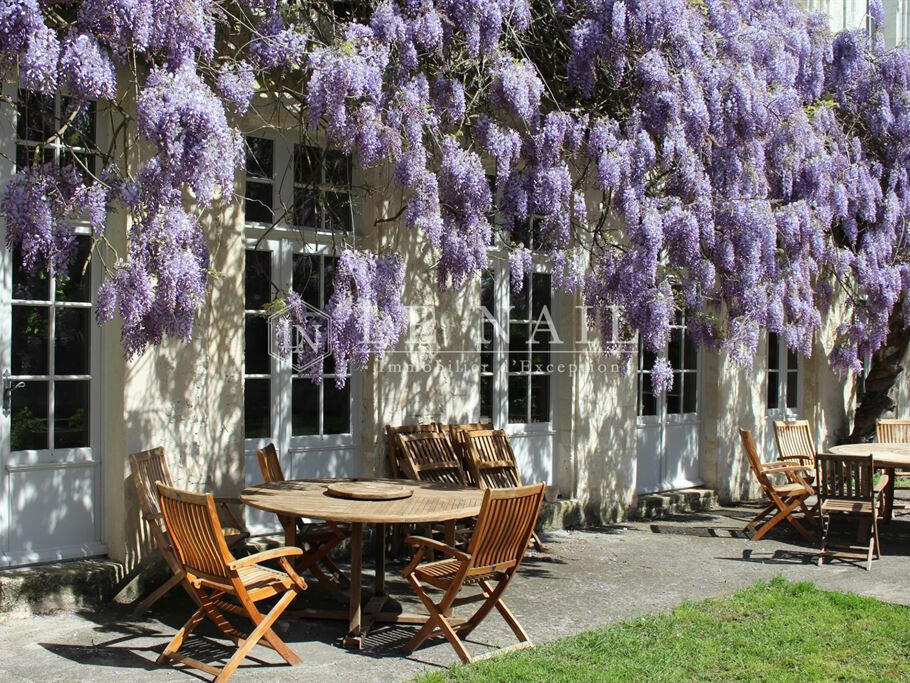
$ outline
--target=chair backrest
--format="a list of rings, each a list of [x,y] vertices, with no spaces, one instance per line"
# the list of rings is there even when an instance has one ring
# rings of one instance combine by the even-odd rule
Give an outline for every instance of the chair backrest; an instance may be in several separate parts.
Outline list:
[[[257,457],[260,469],[265,483],[280,482],[285,480],[277,452],[273,443],[269,443],[266,447],[257,451]]]
[[[821,501],[833,499],[849,501],[866,502],[872,501],[875,495],[873,477],[874,469],[873,456],[844,455],[825,453],[819,453],[816,459],[816,491]]]
[[[460,459],[468,485],[476,486],[477,484],[468,463],[467,455],[464,445],[464,435],[470,432],[480,430],[491,430],[494,428],[492,423],[452,423],[440,425],[440,430],[448,434],[452,443],[456,454]]]
[[[167,463],[163,448],[158,447],[152,449],[131,454],[129,458],[133,481],[136,488],[139,504],[143,514],[150,524],[156,524],[163,534],[165,530],[160,518],[160,509],[158,495],[155,485],[159,481],[168,486],[173,486],[173,481]]]
[[[402,425],[398,426],[386,425],[385,429],[387,438],[387,452],[390,468],[390,472],[393,477],[401,476],[404,472],[399,451],[398,435],[408,435],[418,433],[434,433],[440,431],[438,423],[424,423],[426,424]]]
[[[809,422],[805,420],[796,420],[792,421],[774,421],[775,436],[778,452],[778,459],[783,461],[792,460],[810,466],[814,466],[816,455],[816,449]]]
[[[897,443],[910,444],[910,420],[906,419],[880,419],[876,421],[876,441],[886,443]]]
[[[212,495],[207,493],[201,494],[174,488],[158,483],[156,487],[164,520],[178,559],[187,573],[203,577],[229,578],[231,573],[226,565],[234,559],[227,546]]]
[[[471,558],[467,575],[482,574],[493,570],[504,571],[517,567],[524,555],[536,524],[544,494],[545,483],[507,489],[487,489],[468,548]]]
[[[446,483],[464,486],[466,482],[463,469],[447,435],[441,432],[426,432],[421,433],[397,435],[400,457],[404,472],[410,478],[417,481]]]
[[[480,488],[515,488],[521,486],[521,481],[514,455],[506,433],[502,430],[478,430],[466,432],[462,436],[464,452],[476,486]]]
[[[739,432],[743,448],[745,452],[751,469],[762,488],[767,491],[770,488],[774,487],[763,470],[761,461],[757,450],[752,432],[739,427]]]

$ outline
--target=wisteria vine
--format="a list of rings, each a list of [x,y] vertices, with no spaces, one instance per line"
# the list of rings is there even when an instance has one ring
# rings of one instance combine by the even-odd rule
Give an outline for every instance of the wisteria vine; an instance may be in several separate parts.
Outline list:
[[[71,116],[93,99],[119,117],[120,153],[94,178],[51,163],[22,169],[6,183],[2,203],[9,247],[20,247],[26,267],[64,270],[74,256],[73,220],[89,212],[97,245],[106,243],[105,212],[116,204],[131,215],[127,250],[106,266],[95,309],[100,322],[121,315],[124,350],[131,357],[168,336],[188,340],[209,283],[209,256],[199,217],[217,204],[232,201],[244,134],[257,115],[279,103],[303,131],[354,157],[362,168],[387,167],[403,198],[400,225],[423,233],[437,255],[438,286],[460,286],[489,265],[491,242],[505,246],[513,288],[520,290],[534,251],[549,256],[558,288],[582,291],[605,350],[628,348],[637,335],[646,349],[661,354],[676,312],[683,309],[697,344],[726,350],[736,363],[751,364],[762,329],[780,334],[790,347],[810,355],[826,309],[836,296],[847,306],[829,361],[840,371],[855,371],[886,339],[889,317],[898,305],[910,321],[907,217],[910,206],[910,51],[883,48],[881,0],[869,3],[873,29],[830,34],[825,16],[805,13],[791,0],[389,0],[359,3],[195,0],[86,0],[65,3],[0,0],[0,57],[25,90],[68,96]],[[401,302],[404,264],[393,254],[371,254],[349,246],[342,252],[328,309],[330,329],[313,332],[335,356],[339,376],[395,343],[406,325]],[[298,300],[288,296],[277,338],[286,346],[291,325],[309,325]],[[65,139],[67,116],[45,144]],[[654,377],[673,377],[661,360]],[[533,223],[534,245],[521,241]]]

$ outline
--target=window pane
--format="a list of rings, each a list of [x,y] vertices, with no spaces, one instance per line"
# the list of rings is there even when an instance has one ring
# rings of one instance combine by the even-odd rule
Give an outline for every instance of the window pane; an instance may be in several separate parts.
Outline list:
[[[36,93],[20,89],[18,94],[17,117],[17,138],[25,140],[42,142],[46,140],[55,128],[54,123],[54,99]]]
[[[697,412],[698,377],[697,373],[688,372],[684,374],[683,401],[683,412],[689,414]]]
[[[326,222],[325,229],[327,230],[348,232],[352,230],[352,207],[349,195],[345,193],[329,192],[325,192],[324,195]]]
[[[303,254],[295,254],[293,258],[293,266],[292,287],[303,299],[306,303],[317,308],[320,307],[319,285],[320,275],[319,269],[320,257]]]
[[[779,408],[779,373],[775,370],[769,370],[767,374],[767,408],[772,410]]]
[[[797,370],[799,360],[797,351],[787,348],[787,368],[789,371],[793,371]]]
[[[696,370],[698,367],[698,356],[697,349],[689,334],[685,332],[684,337],[684,349],[683,368],[687,370]]]
[[[546,422],[550,422],[550,376],[546,375],[531,376],[531,401],[530,422],[535,423]]]
[[[349,187],[350,169],[350,158],[342,153],[334,150],[326,150],[324,154],[325,182],[333,186],[343,188]]]
[[[542,312],[545,308],[548,314],[552,315],[550,311],[551,303],[551,298],[550,275],[543,273],[532,273],[532,279],[533,319],[539,320]]]
[[[296,144],[294,153],[295,159],[294,182],[298,184],[304,184],[314,186],[318,185],[322,182],[321,175],[322,149],[305,145]]]
[[[91,302],[91,264],[85,267],[90,257],[91,239],[85,236],[77,237],[78,251],[66,275],[58,275],[55,282],[56,294],[56,301],[79,302]]]
[[[480,380],[480,422],[492,422],[492,398],[493,380],[492,376],[486,375],[481,375]]]
[[[245,308],[249,310],[256,310],[261,309],[272,299],[271,292],[271,253],[266,251],[246,250],[245,279]]]
[[[56,309],[55,326],[55,375],[87,375],[91,373],[90,366],[91,312],[90,308],[57,308]]]
[[[68,448],[85,447],[90,445],[89,434],[90,383],[87,379],[80,381],[57,381],[54,385],[54,448]]]
[[[272,184],[252,181],[248,180],[246,184],[244,209],[245,215],[245,220],[249,222],[256,222],[271,223],[273,219],[272,206],[272,196],[273,188]]]
[[[515,221],[510,232],[511,241],[515,243],[519,243],[528,249],[532,248],[531,237],[530,220],[521,221]]]
[[[648,416],[652,416],[657,414],[657,405],[656,398],[652,392],[650,372],[639,373],[640,392],[639,411],[639,415]]]
[[[511,423],[526,423],[528,420],[528,382],[529,376],[508,376],[508,421]]]
[[[52,148],[33,146],[17,145],[16,150],[16,170],[23,170],[37,164],[54,162],[54,151]]]
[[[481,273],[481,306],[486,308],[490,315],[495,316],[494,278],[491,271],[486,270]]]
[[[779,369],[779,339],[777,334],[773,333],[768,333],[768,366],[769,370],[775,370]]]
[[[529,337],[529,324],[525,323],[512,323],[509,327],[510,336],[509,339],[509,359],[508,368],[509,372],[530,372],[528,339]]]
[[[329,302],[334,291],[334,284],[335,270],[337,262],[337,258],[333,257],[323,257],[323,296],[322,307],[324,308]]]
[[[350,432],[350,377],[347,382],[344,387],[340,389],[335,386],[334,379],[326,379],[323,384],[324,399],[323,434],[337,434]]]
[[[495,333],[492,323],[484,323],[482,326],[483,339],[481,345],[480,363],[482,372],[493,372],[494,362],[493,347],[494,349],[493,337]]]
[[[244,407],[245,411],[245,437],[250,438],[270,437],[270,379],[245,379]]]
[[[72,147],[79,147],[85,149],[90,149],[94,146],[95,138],[95,121],[96,107],[95,102],[78,102],[72,101],[73,106],[78,106],[78,110],[63,136],[66,145]],[[69,120],[72,112],[70,99],[64,97],[61,101],[61,123]]]
[[[317,194],[311,190],[306,188],[295,188],[294,193],[294,224],[298,226],[314,228],[320,227],[317,212]]]
[[[673,327],[670,331],[669,341],[667,351],[667,359],[671,365],[676,369],[680,369],[683,365],[682,350],[682,328],[677,327]]]
[[[510,309],[509,316],[512,321],[527,320],[529,315],[529,297],[530,291],[527,274],[524,279],[524,285],[520,293],[515,293],[509,285],[509,297]]]
[[[48,373],[48,335],[49,309],[45,307],[13,305],[11,309],[12,321],[12,339],[11,350],[12,366],[11,375],[44,375]]]
[[[43,449],[48,447],[48,427],[47,423],[48,409],[47,399],[48,383],[44,381],[26,381],[24,387],[16,389],[12,392],[11,401],[10,443],[12,450]]]
[[[666,396],[667,414],[680,414],[682,411],[682,373],[676,370],[673,374],[673,386],[671,390],[667,392]]]
[[[532,342],[531,369],[532,372],[548,372],[548,366],[550,362],[550,335],[542,326],[536,333]]]
[[[273,175],[274,141],[266,138],[250,137],[246,137],[246,175],[259,178],[272,179]]]
[[[22,251],[17,247],[12,254],[12,299],[38,300],[45,301],[49,300],[49,287],[50,279],[46,270],[42,270],[35,272],[29,272],[22,266]]]
[[[88,184],[92,184],[96,173],[95,160],[95,156],[91,154],[82,152],[73,152],[66,150],[61,153],[61,167],[72,166],[84,183]]]
[[[292,434],[296,436],[303,435],[313,435],[318,434],[318,410],[320,386],[315,384],[307,378],[294,378],[292,382]]]
[[[269,329],[267,319],[260,315],[247,315],[245,322],[245,345],[244,352],[245,374],[270,374],[269,349]]]
[[[787,407],[794,409],[798,407],[798,371],[791,371],[787,373],[787,394],[786,399]]]

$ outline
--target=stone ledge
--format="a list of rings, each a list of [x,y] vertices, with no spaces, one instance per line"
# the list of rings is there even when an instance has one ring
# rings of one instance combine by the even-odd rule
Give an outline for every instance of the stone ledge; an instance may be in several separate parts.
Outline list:
[[[690,488],[651,494],[640,495],[631,512],[633,519],[647,520],[662,519],[673,515],[711,510],[719,507],[717,495],[713,490],[701,488]]]

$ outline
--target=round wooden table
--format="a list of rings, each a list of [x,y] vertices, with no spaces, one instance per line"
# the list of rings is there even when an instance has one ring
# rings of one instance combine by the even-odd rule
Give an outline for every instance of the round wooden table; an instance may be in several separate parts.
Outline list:
[[[442,522],[446,523],[446,541],[453,542],[456,520],[478,515],[484,493],[476,488],[456,487],[443,484],[394,479],[312,479],[265,483],[243,489],[240,499],[249,506],[283,515],[351,524],[350,599],[347,614],[322,610],[299,610],[299,616],[322,618],[344,618],[348,620],[348,632],[343,641],[343,646],[359,649],[374,621],[405,623],[424,623],[427,617],[423,615],[381,611],[389,598],[385,584],[385,529],[387,524],[404,524]],[[411,488],[411,496],[390,500],[360,500],[331,496],[326,488],[332,483],[358,481],[373,484],[386,484]],[[365,608],[361,609],[363,524],[376,524],[376,568],[373,594]],[[294,544],[293,526],[286,530],[286,544]]]
[[[828,451],[835,454],[842,455],[867,456],[872,454],[874,466],[879,469],[886,470],[889,476],[886,492],[885,508],[883,512],[884,521],[890,521],[893,513],[894,501],[895,469],[910,469],[910,444],[878,442],[870,443],[848,444],[830,447]]]

